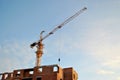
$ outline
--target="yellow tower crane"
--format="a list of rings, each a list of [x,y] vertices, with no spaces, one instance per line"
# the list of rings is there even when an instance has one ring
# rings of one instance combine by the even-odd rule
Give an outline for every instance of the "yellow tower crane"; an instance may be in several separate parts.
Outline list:
[[[80,14],[88,8],[85,7],[83,8],[76,13],[72,16],[67,19],[59,25],[56,27],[46,35],[47,36],[42,37],[42,33],[46,32],[44,31],[43,30],[40,34],[40,40],[38,42],[34,42],[34,43],[30,45],[31,47],[32,48],[36,46],[37,49],[36,54],[36,67],[40,66],[41,56],[42,58],[43,52],[43,45],[42,41],[51,35],[56,31],[61,28],[66,24],[72,20]]]

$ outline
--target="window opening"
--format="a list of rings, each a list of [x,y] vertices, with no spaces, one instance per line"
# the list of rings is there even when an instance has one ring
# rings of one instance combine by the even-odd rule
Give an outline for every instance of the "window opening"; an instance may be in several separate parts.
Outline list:
[[[2,80],[2,75],[0,73],[0,80]]]
[[[21,79],[24,80],[32,80],[32,78],[23,78],[25,79]]]
[[[37,77],[37,80],[42,80],[42,78],[41,77]]]
[[[8,76],[8,74],[5,74],[5,80]]]
[[[56,66],[54,66],[53,71],[54,72],[58,71],[58,67]]]
[[[20,75],[20,71],[18,71],[16,75],[16,77],[19,77]]]
[[[39,71],[42,72],[42,67],[41,68],[40,66]]]
[[[20,71],[18,71],[17,74],[20,74]]]
[[[28,73],[32,75],[33,73],[33,71],[31,71]]]

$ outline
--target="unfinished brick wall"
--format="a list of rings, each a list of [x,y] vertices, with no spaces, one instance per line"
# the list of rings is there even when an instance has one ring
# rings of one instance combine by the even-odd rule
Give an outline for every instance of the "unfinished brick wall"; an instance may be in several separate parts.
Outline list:
[[[2,73],[4,74],[0,74],[0,80],[12,80],[13,78],[13,73]]]
[[[77,80],[78,79],[78,75],[77,74],[72,67],[70,68],[66,68],[62,69],[60,66],[56,65],[49,65],[47,66],[43,66],[37,67],[26,69],[24,69],[14,70],[13,73],[5,73],[1,74],[1,79],[0,80]]]
[[[49,66],[44,66],[37,68],[37,66],[34,70],[35,74],[34,72],[34,80],[35,80],[37,76],[40,76],[41,78],[41,80],[61,80],[59,79],[63,80],[63,75],[62,77],[63,71],[62,73],[62,68],[61,68],[57,65],[51,65]]]
[[[64,68],[63,70],[64,80],[77,80],[78,79],[78,75],[75,70],[71,67],[69,68]]]

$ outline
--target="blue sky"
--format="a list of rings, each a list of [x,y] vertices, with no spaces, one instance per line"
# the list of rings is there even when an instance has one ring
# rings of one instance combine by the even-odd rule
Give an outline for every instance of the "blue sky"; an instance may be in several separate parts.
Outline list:
[[[58,60],[59,56],[61,59],[60,66],[64,68],[65,67],[71,67],[71,66],[77,71],[79,75],[79,79],[77,80],[120,80],[120,24],[120,0],[48,0],[12,0],[0,0],[0,65],[0,72],[3,72],[12,71],[15,69],[27,68],[31,67],[30,68],[35,66],[35,49],[32,49],[28,46],[32,43],[38,40],[39,40],[40,31],[45,30],[45,32],[43,36],[45,35],[66,19],[71,16],[79,10],[85,6],[89,9],[86,11],[59,30],[54,34],[49,37],[43,41],[44,45],[44,54],[42,58],[42,65],[57,64],[58,64],[57,58]]]

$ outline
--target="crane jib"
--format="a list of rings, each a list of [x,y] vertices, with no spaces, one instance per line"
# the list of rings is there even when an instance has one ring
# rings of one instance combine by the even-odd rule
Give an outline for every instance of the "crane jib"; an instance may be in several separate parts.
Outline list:
[[[40,41],[42,41],[49,36],[59,29],[61,28],[66,24],[71,21],[76,17],[80,15],[81,13],[87,9],[85,6],[84,8],[80,10],[76,13],[67,19],[58,26],[56,27],[50,32],[45,36],[43,38],[42,37]]]

